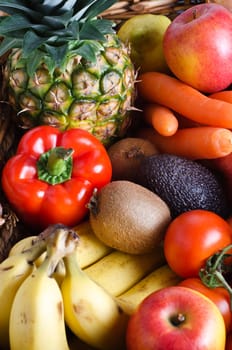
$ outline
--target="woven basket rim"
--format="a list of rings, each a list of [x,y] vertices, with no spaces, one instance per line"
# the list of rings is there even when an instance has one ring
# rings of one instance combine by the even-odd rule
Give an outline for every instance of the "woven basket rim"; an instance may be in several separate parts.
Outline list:
[[[123,0],[119,0],[113,5],[108,9],[101,14],[102,18],[107,18],[115,21],[119,23],[124,21],[136,15],[144,14],[148,13],[153,14],[161,14],[166,15],[172,18],[188,8],[198,4],[203,3],[210,0],[126,0],[128,1]]]

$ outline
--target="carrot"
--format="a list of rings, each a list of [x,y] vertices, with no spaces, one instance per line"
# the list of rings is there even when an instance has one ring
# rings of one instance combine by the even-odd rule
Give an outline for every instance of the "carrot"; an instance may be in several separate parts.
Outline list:
[[[179,129],[173,136],[167,137],[160,135],[151,128],[142,128],[137,131],[136,136],[146,139],[153,143],[160,153],[167,153],[185,157],[191,159],[213,159],[225,156],[232,152],[232,131],[227,129],[208,126],[202,126],[200,127],[196,127],[183,129]]]
[[[139,96],[146,101],[151,102],[159,103],[188,118],[196,122],[206,125],[232,129],[232,104],[224,101],[221,101],[208,97],[200,92],[196,89],[182,82],[176,78],[163,73],[155,72],[154,71],[142,74],[138,79],[137,87]]]
[[[177,113],[176,112],[176,117],[178,121],[178,128],[181,129],[185,128],[194,127],[203,126],[203,124],[198,123]]]
[[[215,99],[224,101],[232,104],[232,90],[222,90],[224,91],[220,91],[212,94],[208,96],[211,98],[214,98]]]
[[[144,120],[151,126],[160,134],[164,136],[169,136],[174,135],[178,128],[178,121],[175,115],[171,109],[162,105],[154,103],[149,103],[151,104],[145,104],[143,111]]]

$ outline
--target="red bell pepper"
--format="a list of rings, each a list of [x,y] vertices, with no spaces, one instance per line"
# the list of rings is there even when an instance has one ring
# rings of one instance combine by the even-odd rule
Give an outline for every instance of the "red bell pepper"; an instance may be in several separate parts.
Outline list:
[[[98,139],[88,132],[81,129],[72,129],[62,132],[55,127],[47,126],[39,126],[28,131],[23,135],[18,145],[17,151],[15,155],[9,159],[3,168],[2,175],[2,187],[6,197],[20,219],[27,225],[39,230],[46,228],[49,224],[61,223],[71,227],[74,226],[84,219],[88,212],[87,204],[95,188],[99,189],[111,180],[112,172],[111,161],[105,148]]]

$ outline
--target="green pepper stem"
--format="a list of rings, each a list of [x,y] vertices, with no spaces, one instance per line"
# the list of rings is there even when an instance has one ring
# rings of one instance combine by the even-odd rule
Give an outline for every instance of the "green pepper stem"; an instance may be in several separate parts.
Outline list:
[[[72,156],[74,151],[71,147],[67,149],[63,147],[56,147],[51,149],[47,152],[42,154],[37,162],[37,170],[38,178],[43,181],[47,182],[52,185],[64,182],[71,178],[72,170]]]
[[[47,162],[47,171],[48,171],[50,175],[54,175],[58,176],[62,174],[65,170],[66,172],[67,164],[67,160],[73,153],[73,149],[69,148],[70,149],[66,149],[62,147],[56,147],[52,149],[51,150]]]

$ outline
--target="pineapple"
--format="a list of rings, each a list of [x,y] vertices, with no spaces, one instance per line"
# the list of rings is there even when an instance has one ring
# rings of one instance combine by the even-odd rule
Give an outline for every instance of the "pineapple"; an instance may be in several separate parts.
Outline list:
[[[4,12],[0,19],[0,34],[3,40],[0,45],[0,55],[10,52],[5,64],[3,75],[6,97],[17,113],[17,124],[27,129],[42,124],[55,126],[61,130],[72,128],[82,128],[87,130],[97,137],[107,147],[118,138],[125,135],[131,123],[132,116],[130,112],[133,108],[135,72],[130,56],[129,48],[120,41],[114,29],[114,23],[109,20],[100,18],[100,14],[116,1],[110,0],[10,0],[0,1],[0,10]]]

